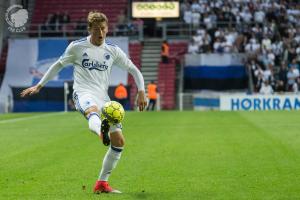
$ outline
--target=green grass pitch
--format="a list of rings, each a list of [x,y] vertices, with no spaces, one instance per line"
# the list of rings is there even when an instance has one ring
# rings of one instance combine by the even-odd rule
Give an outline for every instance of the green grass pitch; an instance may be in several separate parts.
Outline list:
[[[190,200],[198,199],[259,200],[291,200],[300,199],[300,121],[299,112],[191,112],[174,112],[127,112],[123,126],[124,134],[126,138],[126,146],[120,162],[110,178],[111,185],[124,193],[120,195],[110,195],[106,194],[94,195],[92,189],[99,172],[106,149],[95,135],[89,132],[86,120],[78,113],[59,113],[45,114],[41,113],[25,114],[10,114],[0,115],[0,199],[26,199],[30,200],[41,199],[132,199],[167,200],[171,199]]]

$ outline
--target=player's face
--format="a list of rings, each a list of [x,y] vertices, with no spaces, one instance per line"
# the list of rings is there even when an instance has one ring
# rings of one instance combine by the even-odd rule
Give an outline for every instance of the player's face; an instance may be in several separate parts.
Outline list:
[[[108,28],[107,23],[103,22],[104,23],[94,24],[93,25],[90,30],[91,36],[91,41],[93,44],[98,46],[101,45],[106,37],[107,31],[108,33]]]

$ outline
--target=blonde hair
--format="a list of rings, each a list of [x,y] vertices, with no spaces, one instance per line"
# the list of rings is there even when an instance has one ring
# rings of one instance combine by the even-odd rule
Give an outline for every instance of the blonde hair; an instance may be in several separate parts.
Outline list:
[[[108,20],[105,14],[102,13],[97,11],[90,11],[87,18],[88,28],[89,31],[93,25],[94,24],[99,24],[105,22],[107,23],[105,24],[108,24]]]

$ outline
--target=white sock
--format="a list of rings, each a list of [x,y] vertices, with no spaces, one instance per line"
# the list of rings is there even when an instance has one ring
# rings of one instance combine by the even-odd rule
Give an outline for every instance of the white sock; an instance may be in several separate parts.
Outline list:
[[[88,118],[89,129],[94,133],[97,135],[100,135],[101,127],[101,121],[98,113],[94,112],[93,112],[89,114],[87,118]]]
[[[124,147],[117,147],[111,146],[108,150],[103,160],[102,167],[98,180],[104,181],[108,181],[108,179],[112,171],[116,166],[121,156],[121,155],[123,148]]]

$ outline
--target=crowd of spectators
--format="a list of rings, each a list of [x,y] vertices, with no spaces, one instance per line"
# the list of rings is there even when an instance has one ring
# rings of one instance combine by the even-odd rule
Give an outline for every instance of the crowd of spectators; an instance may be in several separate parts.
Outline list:
[[[297,92],[300,84],[299,70],[300,56],[300,5],[298,1],[278,0],[210,0],[192,0],[194,1],[185,0],[181,5],[182,20],[191,26],[196,30],[191,40],[187,51],[192,54],[203,53],[245,53],[249,56],[246,65],[251,73],[255,92],[268,93],[286,91]]]
[[[118,15],[117,22],[115,28],[116,36],[128,36],[137,35],[139,30],[138,30],[139,25],[143,26],[143,20],[139,19],[139,18],[134,20],[130,20],[128,16],[127,9],[125,10],[123,10],[119,16]]]
[[[43,35],[44,36],[63,36],[63,32],[67,32],[67,27],[71,20],[70,19],[70,15],[69,17],[68,11],[66,11],[61,13],[62,12],[51,13],[46,17],[44,23],[41,27]]]
[[[87,28],[86,17],[82,17],[75,21],[71,21],[68,11],[63,12],[50,13],[45,19],[41,27],[42,36],[51,36],[55,37],[66,36],[83,36],[87,35]],[[115,32],[117,36],[126,36],[137,35],[139,30],[138,29],[141,24],[143,27],[143,20],[139,19],[132,20],[128,20],[126,11],[123,11],[119,16],[115,27],[113,27]]]

